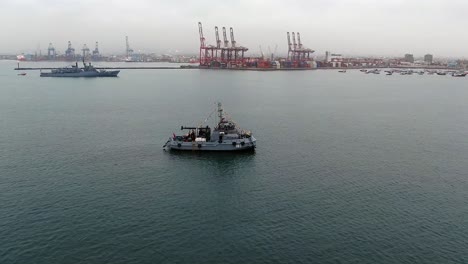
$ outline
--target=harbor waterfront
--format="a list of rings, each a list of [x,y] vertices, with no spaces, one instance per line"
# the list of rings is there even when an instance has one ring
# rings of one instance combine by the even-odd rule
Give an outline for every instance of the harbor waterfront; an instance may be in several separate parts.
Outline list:
[[[364,74],[358,70],[336,71],[280,71],[276,72],[187,70],[183,71],[164,71],[122,70],[118,78],[41,78],[36,70],[19,77],[15,61],[0,61],[0,263],[126,263],[468,263],[468,139],[468,79],[434,75]],[[163,151],[161,147],[180,125],[200,121],[210,113],[209,105],[220,100],[238,123],[252,131],[257,141],[256,151],[237,154]],[[27,63],[29,67],[64,66],[63,63]],[[96,63],[96,67],[119,67],[125,63]],[[164,67],[170,64],[156,63],[147,66]]]

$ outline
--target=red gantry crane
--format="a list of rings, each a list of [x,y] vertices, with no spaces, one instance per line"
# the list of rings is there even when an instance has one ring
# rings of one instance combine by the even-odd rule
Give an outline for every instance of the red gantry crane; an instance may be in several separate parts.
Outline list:
[[[214,52],[214,51],[218,49],[214,46],[212,45],[206,45],[201,22],[198,23],[199,28],[200,42],[200,66],[211,66],[212,62],[215,61]]]
[[[287,32],[288,50],[288,61],[290,61],[291,62],[293,67],[309,67],[311,66],[306,63],[311,60],[310,56],[314,51],[314,50],[307,48],[304,47],[301,41],[300,33],[298,31],[297,34],[297,43],[296,40],[296,33],[292,32],[291,34],[292,36],[292,44],[290,34],[289,32]]]
[[[215,30],[216,46],[206,44],[206,40],[204,36],[201,22],[198,23],[199,28],[200,42],[200,66],[211,67],[242,67],[245,61],[244,55],[248,48],[238,45],[234,37],[234,32],[232,26],[230,29],[230,41],[228,40],[225,26],[222,28],[223,32],[223,41],[220,39],[218,27],[216,25]]]

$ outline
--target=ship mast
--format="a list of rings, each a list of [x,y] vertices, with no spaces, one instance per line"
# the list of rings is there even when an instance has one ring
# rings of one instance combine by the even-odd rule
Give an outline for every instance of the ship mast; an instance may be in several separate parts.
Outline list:
[[[222,105],[219,101],[218,104],[218,113],[219,121],[218,126],[220,122],[221,124],[221,122],[223,118],[223,112]]]

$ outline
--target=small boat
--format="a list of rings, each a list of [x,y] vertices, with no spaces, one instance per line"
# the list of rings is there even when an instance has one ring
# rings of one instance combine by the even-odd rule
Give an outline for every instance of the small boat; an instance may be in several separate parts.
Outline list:
[[[338,72],[342,73],[346,73],[346,70],[339,70]]]
[[[368,70],[364,73],[368,74],[371,73],[376,74],[380,74],[380,70],[379,69],[375,69],[373,70]]]
[[[437,72],[437,75],[447,75],[447,72]]]
[[[468,74],[465,72],[460,72],[456,73],[452,73],[454,74],[451,76],[456,77],[464,77]]]
[[[387,70],[386,75],[392,75],[393,73],[394,72],[388,71]]]
[[[24,76],[28,74],[24,72],[22,73],[17,74],[17,75],[22,76]]]

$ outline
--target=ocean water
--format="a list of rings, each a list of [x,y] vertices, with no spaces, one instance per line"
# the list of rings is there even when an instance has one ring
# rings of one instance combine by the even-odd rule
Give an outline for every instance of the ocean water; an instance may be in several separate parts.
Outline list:
[[[196,70],[123,70],[118,78],[75,79],[40,78],[38,72],[30,71],[27,76],[17,76],[13,69],[17,62],[0,61],[0,264],[19,263],[235,263],[468,263],[468,78],[455,78],[448,76],[406,76],[366,75],[354,70],[344,74],[332,70],[285,72],[251,72]],[[239,154],[175,153],[162,151],[162,146],[173,132],[178,133],[181,125],[197,125],[209,115],[216,101],[223,102],[225,109],[243,128],[251,130],[258,141],[256,152]]]

